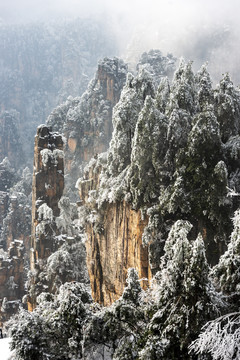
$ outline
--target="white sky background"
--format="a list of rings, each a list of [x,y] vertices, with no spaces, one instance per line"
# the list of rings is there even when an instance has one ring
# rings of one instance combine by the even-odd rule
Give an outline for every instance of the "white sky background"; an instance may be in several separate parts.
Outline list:
[[[142,21],[164,23],[169,25],[174,29],[188,24],[211,23],[225,20],[236,21],[239,14],[240,6],[240,0],[120,0],[116,1],[112,0],[0,0],[0,18],[8,22],[29,22],[41,19],[56,18],[60,16],[86,16],[99,15],[111,17],[118,19],[125,18],[131,24],[138,24]]]
[[[240,73],[237,68],[240,58],[239,42],[240,32],[240,23],[238,19],[240,11],[240,0],[116,0],[0,0],[0,18],[6,23],[25,22],[33,22],[37,20],[48,20],[63,17],[79,16],[88,17],[96,16],[112,24],[114,33],[117,33],[118,39],[123,55],[127,45],[132,51],[138,42],[139,51],[147,51],[152,48],[159,48],[164,54],[171,52],[178,57],[183,56],[188,60],[194,60],[197,68],[199,65],[196,59],[210,60],[209,70],[212,70],[220,74],[226,71]],[[221,39],[219,48],[207,52],[207,47],[210,47],[217,29],[223,31],[232,33],[221,45]]]
[[[33,21],[40,19],[62,16],[88,16],[99,14],[107,16],[124,17],[130,22],[137,23],[146,20],[150,21],[167,22],[173,27],[180,26],[189,23],[209,22],[222,21],[227,18],[233,21],[239,16],[240,4],[239,0],[120,0],[116,1],[112,0],[0,0],[0,17],[7,21],[14,22],[26,22]]]

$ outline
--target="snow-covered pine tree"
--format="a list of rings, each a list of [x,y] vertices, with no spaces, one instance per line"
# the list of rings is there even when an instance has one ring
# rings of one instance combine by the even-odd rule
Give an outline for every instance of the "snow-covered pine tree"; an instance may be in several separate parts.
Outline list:
[[[211,271],[211,275],[216,285],[223,293],[229,297],[229,299],[234,307],[234,309],[239,311],[240,305],[240,210],[236,210],[233,221],[234,228],[232,233],[230,239],[226,252],[220,257],[219,262]]]
[[[129,171],[130,189],[132,196],[132,202],[135,207],[139,207],[156,200],[159,195],[159,182],[164,180],[160,171],[163,170],[164,159],[166,150],[167,126],[167,121],[164,115],[156,109],[155,102],[150,96],[147,96],[142,110],[139,115],[132,144],[131,163]]]
[[[197,217],[202,216],[204,210],[206,210],[209,218],[216,221],[219,216],[218,209],[221,205],[220,198],[226,196],[227,174],[227,169],[222,160],[221,141],[219,125],[211,105],[209,105],[204,111],[197,114],[194,118],[194,125],[188,136],[188,145],[187,156],[181,160],[180,164],[185,166],[185,170],[183,175],[185,180],[185,190],[191,194],[192,209]],[[222,161],[222,165],[226,171],[219,175],[220,169],[219,161]],[[217,191],[214,190],[217,185]]]
[[[240,210],[236,210],[233,221],[234,227],[226,252],[221,256],[218,264],[212,269],[210,274],[217,289],[223,293],[228,301],[228,314],[225,309],[225,314],[207,323],[203,328],[199,336],[190,346],[190,351],[203,356],[209,354],[210,358],[216,360],[237,360],[240,356],[240,314],[239,310],[240,306],[240,271],[239,273],[240,264]]]
[[[166,111],[170,114],[173,109],[181,109],[192,115],[196,112],[196,88],[195,77],[192,68],[192,62],[184,63],[186,62],[182,59],[177,70],[175,72],[171,87],[170,100]]]
[[[108,153],[108,172],[112,175],[116,176],[130,164],[132,145],[132,141],[138,116],[144,104],[147,95],[154,97],[154,88],[151,76],[143,67],[139,73],[135,78],[129,72],[127,79],[126,84],[121,94],[120,102],[115,106],[113,114],[113,132]]]
[[[220,302],[208,277],[208,266],[206,261],[204,244],[201,236],[191,243],[188,239],[187,236],[192,227],[190,223],[186,221],[179,220],[173,226],[170,232],[164,248],[165,254],[161,260],[161,268],[160,272],[156,274],[155,287],[154,291],[157,305],[154,309],[154,313],[148,325],[147,332],[146,343],[141,353],[140,359],[181,359],[191,359],[192,357],[188,355],[188,345],[195,339],[203,325],[210,319],[216,316],[218,306]]]
[[[220,125],[221,135],[222,139],[224,143],[232,136],[237,135],[240,129],[240,125],[239,121],[240,115],[240,91],[235,88],[228,73],[224,75],[224,76],[215,92],[214,96],[217,116],[218,121]]]
[[[84,354],[86,354],[86,359],[90,359],[88,354],[92,354],[91,359],[98,360],[105,360],[104,354],[101,358],[100,354],[104,352],[103,349],[108,353],[109,359],[118,360],[138,360],[138,348],[146,325],[146,321],[142,304],[142,297],[143,291],[140,285],[137,271],[131,267],[128,271],[127,285],[120,299],[110,306],[95,313],[85,329],[85,333],[83,345],[84,350]],[[93,354],[98,354],[98,356]]]
[[[200,112],[204,111],[209,105],[213,104],[214,99],[214,95],[212,87],[212,83],[209,72],[207,70],[207,66],[206,64],[201,67],[201,68],[197,74],[196,78],[197,82],[197,99]]]
[[[157,109],[163,113],[165,113],[166,107],[169,100],[170,92],[170,88],[169,81],[167,77],[165,77],[161,79],[161,80],[156,93],[156,105]]]
[[[190,62],[186,64],[184,60],[181,60],[179,66],[174,75],[170,91],[169,100],[166,107],[166,114],[169,119],[168,132],[167,134],[168,148],[166,159],[169,166],[169,171],[174,172],[175,168],[175,160],[179,149],[185,147],[187,143],[187,137],[191,129],[192,117],[196,112],[197,109],[196,104],[196,86],[195,77],[192,68],[192,63]]]
[[[91,315],[91,307],[92,300],[88,290],[85,285],[75,282],[66,283],[60,287],[58,295],[52,295],[48,293],[42,293],[37,299],[38,304],[32,313],[21,309],[20,313],[10,320],[11,331],[10,331],[12,340],[11,347],[16,350],[16,360],[45,360],[50,359],[55,360],[70,359],[81,359],[82,353],[81,343],[83,336],[83,328],[84,324]]]

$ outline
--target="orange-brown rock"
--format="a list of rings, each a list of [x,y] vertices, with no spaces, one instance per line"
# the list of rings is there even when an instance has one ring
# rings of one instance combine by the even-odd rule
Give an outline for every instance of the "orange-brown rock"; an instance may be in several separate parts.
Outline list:
[[[68,141],[68,147],[70,151],[71,152],[75,152],[75,151],[77,144],[77,140],[74,138],[69,138]]]
[[[133,267],[137,270],[140,278],[151,280],[151,272],[148,259],[148,248],[143,246],[142,241],[142,235],[144,228],[147,224],[148,219],[142,219],[140,211],[132,210],[130,204],[125,202],[106,204],[102,210],[103,213],[100,226],[101,228],[99,232],[95,230],[93,225],[88,223],[86,230],[88,240],[86,241],[87,259],[87,263],[93,296],[96,301],[105,305],[109,305],[121,296],[125,286],[125,282],[128,268]],[[148,284],[146,280],[141,283],[144,287]]]
[[[141,280],[141,285],[145,288],[152,276],[149,261],[148,246],[143,246],[142,237],[144,229],[148,222],[147,215],[143,219],[140,211],[136,211],[132,209],[130,204],[124,201],[113,203],[109,203],[105,202],[100,209],[95,208],[95,204],[88,201],[89,192],[98,189],[101,170],[101,165],[95,164],[91,165],[84,175],[84,178],[78,185],[80,199],[84,205],[92,214],[92,221],[87,221],[85,230],[87,235],[86,247],[87,257],[87,264],[91,287],[94,300],[105,305],[109,305],[121,296],[126,284],[127,272],[128,268],[133,267],[137,270]]]
[[[62,148],[63,150],[63,141],[60,135],[51,131],[51,129],[44,125],[41,125],[38,129],[35,139],[34,156],[34,166],[32,192],[32,247],[34,256],[31,257],[30,264],[33,270],[35,263],[38,259],[45,259],[52,253],[54,245],[51,239],[51,231],[50,227],[46,232],[48,236],[43,233],[36,237],[36,228],[40,221],[38,213],[38,209],[42,204],[46,204],[52,211],[54,217],[58,216],[59,214],[58,202],[63,193],[64,183],[64,165]],[[47,151],[44,155],[43,151]]]

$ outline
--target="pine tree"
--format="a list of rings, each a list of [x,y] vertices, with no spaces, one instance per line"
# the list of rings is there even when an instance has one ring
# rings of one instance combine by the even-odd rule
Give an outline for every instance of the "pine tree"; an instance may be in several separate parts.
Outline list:
[[[231,136],[237,135],[240,129],[239,119],[240,117],[240,94],[239,90],[235,88],[232,82],[228,73],[224,75],[224,76],[215,92],[214,99],[215,97],[215,102],[217,117],[220,127],[221,135],[223,142],[226,142],[229,138]]]
[[[133,200],[133,204],[136,208],[146,203],[150,203],[155,200],[156,200],[159,194],[159,181],[164,179],[160,179],[160,174],[163,169],[164,158],[166,150],[166,144],[167,124],[165,116],[158,111],[155,106],[155,102],[149,95],[145,101],[144,107],[140,113],[137,122],[133,142],[131,158],[131,164],[129,172],[130,188]]]
[[[130,160],[132,147],[132,141],[138,116],[142,108],[147,95],[154,96],[154,88],[150,74],[143,68],[135,78],[129,73],[126,84],[122,92],[119,103],[115,106],[113,116],[113,127],[114,127],[108,155],[108,170],[111,175],[117,175],[122,171],[130,164]]]
[[[171,88],[170,97],[170,101],[166,111],[170,114],[173,109],[181,109],[192,115],[196,112],[196,86],[194,74],[192,70],[192,65],[191,61],[186,64],[184,60],[181,60],[179,67],[175,72]]]
[[[206,110],[209,105],[213,105],[214,97],[214,95],[212,87],[212,83],[209,72],[207,70],[207,66],[203,65],[197,74],[197,98],[200,112]]]
[[[161,79],[159,86],[157,90],[156,97],[156,106],[159,111],[163,113],[165,113],[166,107],[169,100],[170,92],[170,88],[169,81],[167,77],[165,77]]]
[[[141,299],[143,291],[139,283],[138,273],[135,269],[131,268],[128,271],[127,285],[121,298],[109,307],[95,313],[85,330],[84,342],[83,346],[86,353],[91,353],[96,350],[96,343],[99,349],[104,348],[102,347],[112,349],[108,351],[112,354],[112,359],[117,360],[134,360],[138,358],[138,343],[141,342],[141,337],[146,325],[143,310],[141,306]]]
[[[193,339],[195,339],[203,325],[216,314],[218,299],[208,278],[208,266],[206,261],[204,245],[201,235],[192,243],[186,238],[192,226],[189,222],[179,220],[173,226],[170,232],[164,248],[165,252],[161,262],[161,270],[156,276],[156,287],[155,291],[157,298],[157,308],[148,326],[148,335],[145,347],[141,353],[141,359],[187,359],[192,357],[188,355],[188,346]],[[149,357],[144,357],[149,352]]]
[[[219,262],[212,270],[211,275],[221,291],[225,294],[229,296],[232,301],[235,308],[238,309],[240,305],[240,210],[236,210],[233,222],[234,228],[230,238],[230,242],[226,251],[220,258]]]
[[[182,175],[184,179],[185,186],[185,190],[190,194],[192,211],[194,211],[194,215],[199,218],[203,215],[203,211],[206,211],[209,218],[214,222],[216,222],[220,215],[220,209],[224,204],[224,197],[226,197],[227,174],[227,169],[222,160],[221,140],[219,126],[211,104],[204,111],[197,114],[194,119],[194,125],[188,136],[188,149],[185,156],[178,162],[180,167],[184,165],[184,171]],[[223,212],[227,211],[227,207]]]
[[[85,285],[75,282],[70,283],[66,283],[60,287],[58,295],[52,295],[48,293],[42,293],[37,299],[38,306],[31,312],[21,310],[20,313],[10,320],[10,333],[12,340],[12,348],[16,353],[16,359],[21,360],[47,360],[45,359],[59,360],[71,358],[76,359],[81,358],[82,352],[81,342],[83,337],[83,326],[87,319],[92,317],[90,308],[92,301],[88,288]]]

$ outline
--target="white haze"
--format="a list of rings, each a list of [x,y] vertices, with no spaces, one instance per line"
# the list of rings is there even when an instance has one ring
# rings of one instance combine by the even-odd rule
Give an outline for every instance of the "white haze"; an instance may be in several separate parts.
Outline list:
[[[23,22],[46,21],[62,17],[94,17],[102,19],[104,23],[111,24],[113,33],[117,35],[121,55],[131,62],[138,58],[140,54],[153,48],[159,48],[164,54],[170,52],[177,57],[183,56],[187,60],[193,60],[196,69],[204,62],[209,61],[209,69],[215,79],[219,79],[223,73],[230,72],[235,81],[240,82],[239,60],[240,56],[239,45],[240,24],[238,17],[240,6],[240,0],[127,0],[116,1],[110,0],[22,0],[0,0],[0,17],[3,22],[10,23]]]

